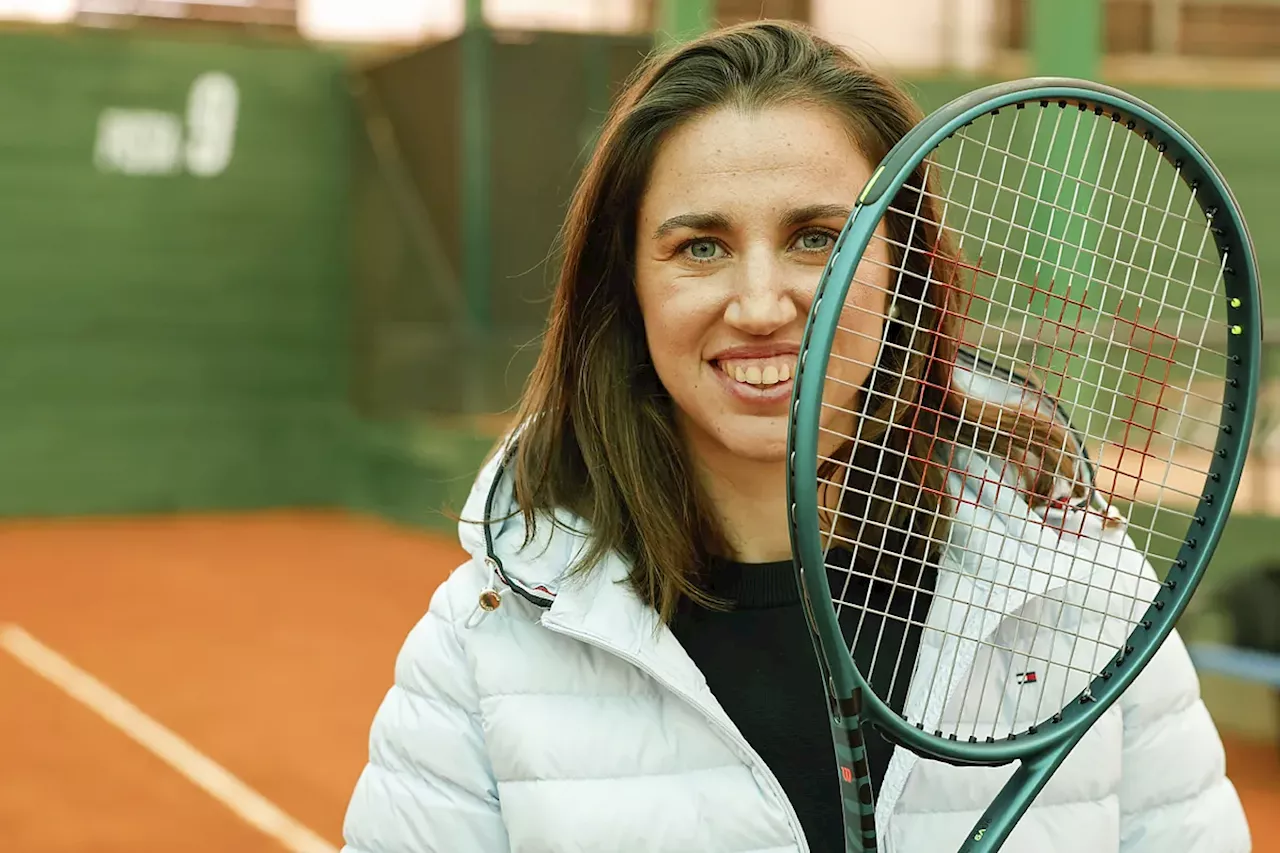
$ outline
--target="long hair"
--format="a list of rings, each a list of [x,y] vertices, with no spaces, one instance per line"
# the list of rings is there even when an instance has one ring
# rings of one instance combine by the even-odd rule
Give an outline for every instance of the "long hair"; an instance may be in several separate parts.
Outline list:
[[[663,140],[680,124],[725,105],[749,109],[800,102],[830,109],[843,118],[851,139],[869,163],[876,163],[922,117],[911,99],[887,78],[799,24],[763,21],[722,29],[646,60],[614,102],[593,154],[575,189],[560,236],[562,262],[540,356],[531,374],[517,414],[520,433],[514,452],[515,497],[530,538],[540,515],[548,521],[554,509],[568,509],[590,525],[589,546],[574,569],[585,572],[611,551],[629,561],[633,588],[668,621],[682,597],[711,601],[696,585],[696,574],[725,541],[714,512],[697,479],[675,427],[674,406],[650,362],[634,281],[636,218],[652,164]],[[940,484],[946,470],[932,463],[930,433],[1009,451],[1010,433],[1035,446],[1053,445],[1038,419],[1017,416],[992,431],[988,406],[977,420],[962,417],[967,406],[949,390],[954,305],[944,304],[956,288],[924,286],[953,276],[950,245],[934,228],[911,228],[906,216],[892,215],[887,222],[889,240],[908,247],[899,290],[914,322],[898,324],[896,346],[887,346],[863,393],[863,410],[884,427],[863,435],[861,447],[845,446],[837,460],[865,470],[861,505],[842,507],[840,515],[867,522],[841,528],[854,547],[855,559],[876,572],[883,555],[924,559],[946,535]],[[914,482],[915,496],[878,494],[879,482]],[[920,201],[920,220],[937,222],[936,193],[927,191]],[[927,184],[922,170],[911,184],[917,194]],[[885,465],[899,467],[878,478],[873,473]]]
[[[819,461],[818,474],[821,521],[836,545],[852,550],[852,570],[913,582],[947,542],[954,501],[946,478],[954,472],[967,479],[973,473],[956,451],[966,449],[982,456],[981,489],[992,493],[1010,487],[1033,508],[1083,498],[1088,490],[1075,471],[1081,450],[1071,429],[1051,414],[1052,403],[1029,375],[1006,386],[1023,398],[1016,404],[965,395],[954,378],[969,300],[953,238],[940,224],[941,197],[926,160],[899,190],[885,217],[889,269],[894,273],[890,296],[901,313],[887,324],[878,360],[858,394],[855,433]]]

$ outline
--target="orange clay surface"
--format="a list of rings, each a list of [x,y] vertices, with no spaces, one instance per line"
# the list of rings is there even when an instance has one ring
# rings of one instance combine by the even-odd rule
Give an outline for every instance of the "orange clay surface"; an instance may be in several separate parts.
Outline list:
[[[0,523],[0,625],[16,625],[114,690],[321,837],[340,848],[342,818],[354,783],[366,759],[368,726],[391,680],[395,654],[436,587],[463,558],[457,541],[350,515],[282,512],[236,516]],[[190,853],[276,853],[284,849],[113,726],[6,652],[0,649],[0,847],[25,853],[139,853],[180,850]],[[1255,837],[1255,853],[1280,853],[1280,752],[1275,745],[1228,740],[1228,766],[1246,804]]]

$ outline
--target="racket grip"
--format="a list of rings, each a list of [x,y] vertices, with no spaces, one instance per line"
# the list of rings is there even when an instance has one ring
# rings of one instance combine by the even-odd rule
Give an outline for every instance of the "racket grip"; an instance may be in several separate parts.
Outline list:
[[[859,715],[853,714],[833,724],[833,741],[835,745],[845,822],[846,853],[875,853],[878,845],[876,829],[874,801],[869,768]]]

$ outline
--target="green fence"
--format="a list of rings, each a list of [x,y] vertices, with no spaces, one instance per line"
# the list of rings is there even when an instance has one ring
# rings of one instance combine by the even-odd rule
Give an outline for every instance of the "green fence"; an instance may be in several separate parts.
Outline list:
[[[341,499],[348,370],[348,107],[341,60],[303,46],[82,32],[0,34],[0,239],[0,514],[91,513],[329,503]]]
[[[615,91],[651,46],[649,37],[542,32],[490,36],[487,95],[470,103],[462,39],[448,40],[396,58],[352,70],[358,128],[353,161],[356,239],[354,265],[357,340],[355,393],[361,413],[379,420],[505,411],[516,398],[533,363],[556,270],[555,239],[568,199]],[[464,166],[475,154],[464,149],[464,115],[477,109],[491,134],[485,162],[488,220],[473,239],[487,255],[489,278],[479,284],[480,293],[467,292]],[[485,324],[472,335],[467,319],[478,303]]]
[[[344,58],[296,44],[81,32],[0,34],[0,156],[0,429],[0,515],[115,513],[292,505],[348,505],[412,522],[447,523],[437,511],[463,495],[492,437],[444,417],[507,409],[514,401],[535,355],[555,271],[554,234],[610,97],[648,48],[647,37],[499,33],[490,57],[492,251],[488,334],[479,350],[463,336],[460,114],[463,96],[458,42],[433,45],[389,61],[354,67]],[[1280,222],[1268,201],[1280,191],[1270,134],[1280,126],[1280,92],[1143,89],[1137,90],[1199,137],[1237,190],[1258,241],[1264,281],[1280,268],[1280,249],[1269,238]],[[984,80],[915,80],[910,87],[928,109]]]
[[[461,50],[457,41],[446,42],[354,73],[361,126],[355,161],[357,244],[354,276],[358,337],[356,394],[363,412],[374,418],[410,419],[506,410],[515,402],[535,355],[555,275],[554,238],[572,186],[588,152],[587,143],[612,94],[645,50],[645,39],[539,34],[495,44],[492,56],[490,176],[489,280],[481,284],[489,325],[478,343],[466,338],[465,306],[474,295],[466,293],[461,181]],[[1135,91],[1175,118],[1206,146],[1237,192],[1256,236],[1264,282],[1280,265],[1280,247],[1266,237],[1280,227],[1280,215],[1268,201],[1280,192],[1280,173],[1266,139],[1272,129],[1280,132],[1280,92],[1195,91],[1141,87]],[[908,86],[927,110],[988,81],[971,79],[910,80]]]

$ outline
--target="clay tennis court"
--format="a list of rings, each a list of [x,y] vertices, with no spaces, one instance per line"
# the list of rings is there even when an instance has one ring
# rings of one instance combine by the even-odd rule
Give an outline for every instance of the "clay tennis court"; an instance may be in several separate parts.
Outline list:
[[[259,516],[0,524],[0,617],[107,686],[332,846],[340,846],[343,810],[365,759],[369,722],[391,680],[395,654],[407,631],[425,610],[432,591],[462,556],[456,541],[403,531],[372,520],[325,514],[267,514]],[[14,655],[16,633],[10,630],[0,653],[0,836],[8,849],[36,853],[71,851],[279,851],[288,847],[257,828]]]
[[[192,853],[275,853],[288,849],[318,853],[339,848],[345,804],[366,757],[368,725],[392,677],[393,658],[404,636],[425,610],[432,591],[462,557],[456,541],[343,514],[271,513],[258,515],[0,524],[0,689],[0,837],[6,849],[30,853],[188,851]],[[1230,741],[1228,762],[1249,811],[1257,853],[1280,853],[1280,757],[1274,744]]]

